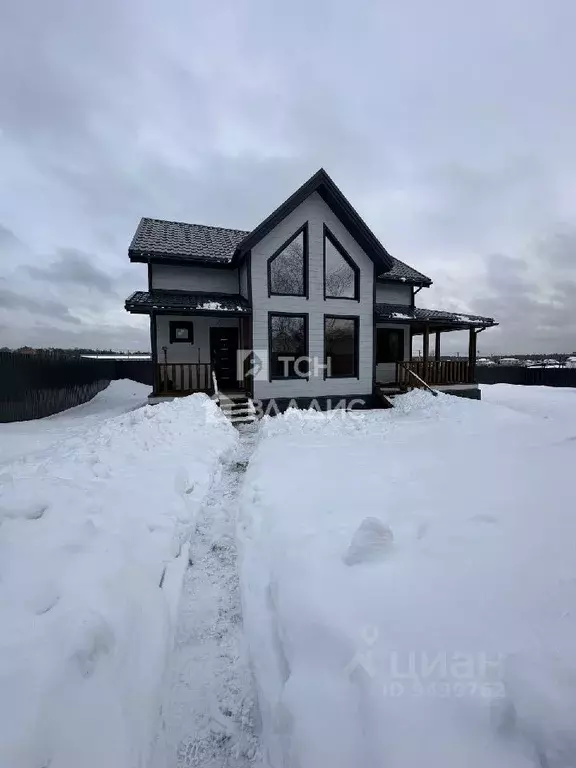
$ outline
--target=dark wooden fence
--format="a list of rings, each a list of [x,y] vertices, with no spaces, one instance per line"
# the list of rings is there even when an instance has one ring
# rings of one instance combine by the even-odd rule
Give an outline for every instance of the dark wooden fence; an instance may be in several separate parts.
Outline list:
[[[504,383],[533,386],[576,387],[576,368],[527,368],[520,366],[488,366],[476,365],[476,379],[481,384],[489,384]]]
[[[0,351],[0,422],[10,422],[36,419],[51,415],[88,401],[115,379],[127,378],[153,386],[153,367],[150,361],[133,361],[99,360],[48,353],[38,353],[31,355]]]
[[[115,363],[115,367],[113,379],[121,379],[125,378],[148,385],[152,388],[154,384],[154,366],[150,360],[116,360],[118,361],[111,361]]]

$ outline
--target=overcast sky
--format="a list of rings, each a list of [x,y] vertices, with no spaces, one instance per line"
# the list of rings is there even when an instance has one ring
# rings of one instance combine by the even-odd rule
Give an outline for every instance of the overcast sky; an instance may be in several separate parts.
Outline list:
[[[141,215],[250,229],[322,165],[326,169],[391,253],[431,276],[435,285],[419,294],[419,305],[493,315],[502,325],[479,336],[480,352],[576,351],[576,89],[575,0],[485,0],[480,4],[457,0],[359,0],[356,4],[339,0],[220,0],[211,3],[188,0],[0,0],[0,346],[88,346],[133,349],[148,347],[147,318],[129,316],[122,307],[126,295],[146,285],[146,266],[129,264],[126,250]],[[452,334],[451,347],[465,334]]]

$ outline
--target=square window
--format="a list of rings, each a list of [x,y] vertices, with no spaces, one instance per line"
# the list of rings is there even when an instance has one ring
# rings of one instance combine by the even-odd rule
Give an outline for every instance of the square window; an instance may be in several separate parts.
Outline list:
[[[309,374],[308,343],[308,320],[307,315],[275,314],[270,313],[269,318],[269,343],[270,375],[271,379],[294,378],[307,378]]]
[[[193,323],[184,321],[170,321],[169,327],[170,331],[170,344],[181,342],[193,344],[194,340]]]
[[[342,378],[346,377],[357,378],[359,369],[359,317],[350,317],[325,316],[324,323],[326,378]]]

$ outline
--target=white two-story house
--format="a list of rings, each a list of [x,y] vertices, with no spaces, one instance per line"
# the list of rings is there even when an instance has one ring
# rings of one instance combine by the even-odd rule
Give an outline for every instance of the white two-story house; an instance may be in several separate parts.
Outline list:
[[[152,359],[156,371],[152,398],[168,397],[200,391],[249,397],[282,410],[292,401],[300,405],[374,407],[382,402],[382,396],[423,383],[461,395],[480,397],[475,380],[476,338],[480,331],[495,324],[493,319],[416,307],[416,294],[431,283],[431,279],[390,255],[325,171],[321,169],[251,231],[142,218],[129,249],[130,261],[148,264],[148,291],[137,291],[126,300],[127,311],[150,315]],[[469,359],[441,360],[441,333],[465,329],[469,332]],[[413,360],[412,342],[415,335],[421,336],[422,356]],[[432,351],[429,335],[434,334],[435,345]]]

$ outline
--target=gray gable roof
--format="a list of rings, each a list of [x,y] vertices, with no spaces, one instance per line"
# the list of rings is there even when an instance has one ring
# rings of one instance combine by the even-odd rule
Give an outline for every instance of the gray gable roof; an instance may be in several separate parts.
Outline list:
[[[231,266],[240,255],[248,250],[311,194],[316,191],[341,220],[359,244],[382,270],[380,279],[406,282],[418,285],[430,285],[432,281],[426,276],[390,255],[371,231],[326,172],[320,169],[252,231],[233,229],[142,217],[129,248],[129,257],[132,262],[146,262],[151,259],[178,262],[193,262],[218,267]]]
[[[250,249],[288,215],[313,193],[317,192],[375,264],[385,272],[392,267],[392,258],[374,234],[341,191],[324,169],[321,168],[291,195],[249,234],[238,249],[244,252]]]
[[[130,260],[147,262],[148,258],[200,263],[210,266],[225,266],[231,264],[236,250],[250,233],[248,231],[146,218],[142,218],[129,248]],[[432,283],[431,279],[394,257],[390,257],[393,265],[390,270],[379,275],[379,279],[426,286]]]

